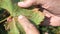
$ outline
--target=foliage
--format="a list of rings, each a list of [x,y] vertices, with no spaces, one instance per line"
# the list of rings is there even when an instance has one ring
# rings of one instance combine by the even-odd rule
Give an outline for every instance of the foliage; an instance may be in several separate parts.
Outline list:
[[[19,15],[23,15],[26,16],[28,18],[28,20],[30,20],[30,22],[34,23],[35,25],[39,25],[41,21],[43,21],[44,18],[44,15],[42,14],[42,12],[38,11],[38,9],[35,8],[35,7],[31,7],[32,8],[24,9],[17,6],[17,2],[22,1],[22,0],[0,0],[0,24],[3,22],[5,23],[3,24],[3,27],[5,27],[5,29],[7,33],[6,34],[25,34],[25,32],[22,26],[21,26],[21,24],[18,23],[17,18]],[[7,22],[8,21],[4,22],[7,18],[9,18],[9,15],[10,17],[13,17],[11,22]],[[0,29],[1,30],[1,29]],[[3,30],[2,30],[3,31]],[[2,34],[2,33],[1,34]],[[4,34],[5,34],[5,33]]]
[[[33,7],[33,6],[28,8],[28,9],[21,8],[17,6],[17,2],[24,1],[22,0],[0,0],[0,34],[26,34],[22,26],[20,26],[22,25],[18,23],[17,18],[19,15],[23,15],[27,17],[29,19],[27,20],[31,20],[29,21],[33,23],[37,26],[39,25],[42,20],[43,22],[44,16],[42,13],[43,12],[38,11],[38,8]],[[43,33],[48,32],[50,34],[60,34],[60,27],[55,27],[51,26],[45,27],[47,26],[39,26],[39,28],[37,29],[39,29],[41,34],[45,34]],[[10,17],[13,17],[11,22],[7,22],[6,19]]]

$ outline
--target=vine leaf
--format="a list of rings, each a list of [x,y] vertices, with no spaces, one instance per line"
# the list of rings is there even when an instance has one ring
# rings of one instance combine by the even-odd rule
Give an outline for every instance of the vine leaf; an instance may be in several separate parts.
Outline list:
[[[41,12],[37,11],[38,12],[34,11],[32,10],[34,9],[27,9],[21,8],[17,6],[17,3],[19,0],[0,0],[0,7],[5,9],[9,12],[11,16],[16,17],[20,15],[23,15],[27,17],[31,22],[37,24],[35,25],[39,25],[42,20],[43,22],[44,16]],[[21,1],[23,0],[20,0]]]
[[[9,23],[8,26],[8,31],[7,29],[8,33],[9,34],[20,34],[20,33],[17,27],[16,28],[16,23],[14,19],[14,17],[11,22],[7,22]]]
[[[44,15],[42,14],[42,12],[39,11],[38,10],[37,8],[32,7],[28,9],[20,8],[17,4],[19,1],[22,1],[22,0],[0,0],[0,8],[6,9],[10,13],[10,16],[12,16],[14,18],[18,17],[19,15],[23,15],[26,16],[31,22],[34,23],[35,25],[39,25],[41,21],[43,21],[44,18]],[[9,23],[9,24],[7,23],[9,25],[9,31],[8,31],[8,34],[20,34],[21,33],[21,34],[26,34],[24,33],[25,31],[23,30],[22,26],[20,26],[21,24],[19,24],[16,22],[15,19],[12,20],[12,22]],[[5,18],[3,19],[4,20]],[[1,11],[0,11],[1,12]],[[21,30],[22,29],[22,30]],[[22,32],[22,33],[21,32]]]

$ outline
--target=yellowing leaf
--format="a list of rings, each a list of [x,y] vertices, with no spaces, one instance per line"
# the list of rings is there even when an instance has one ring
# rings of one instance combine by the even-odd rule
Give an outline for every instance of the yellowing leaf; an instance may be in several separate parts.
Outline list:
[[[0,6],[1,4],[0,8],[1,7],[9,11],[11,15],[11,16],[16,17],[20,15],[24,15],[24,16],[28,17],[29,20],[33,22],[37,25],[44,19],[44,15],[40,12],[38,12],[40,11],[36,12],[31,9],[24,9],[17,6],[17,2],[15,2],[20,0],[1,0],[3,1],[0,0],[1,2]]]

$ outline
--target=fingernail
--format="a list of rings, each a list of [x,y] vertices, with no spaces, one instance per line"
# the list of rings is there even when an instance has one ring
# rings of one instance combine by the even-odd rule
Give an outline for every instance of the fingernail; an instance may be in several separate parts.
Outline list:
[[[29,23],[28,19],[24,16],[22,15],[21,14],[18,18],[19,23]]]
[[[17,18],[19,19],[23,19],[24,17],[25,16],[21,15]]]
[[[24,2],[18,2],[18,6],[23,6]]]
[[[26,3],[22,2],[18,2],[18,6],[22,7],[26,7]]]

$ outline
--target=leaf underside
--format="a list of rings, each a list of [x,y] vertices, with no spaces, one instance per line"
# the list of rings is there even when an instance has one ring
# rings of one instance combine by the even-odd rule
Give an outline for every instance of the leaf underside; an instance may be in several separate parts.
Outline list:
[[[28,9],[21,8],[19,6],[17,6],[17,4],[19,1],[22,1],[22,0],[0,0],[0,8],[6,9],[10,13],[10,16],[12,16],[13,18],[18,17],[19,15],[23,15],[26,16],[30,20],[30,22],[34,23],[35,25],[39,25],[41,21],[43,21],[44,18],[44,15],[42,14],[42,12],[38,11],[37,9],[33,8],[32,7]],[[14,20],[12,20],[12,22],[9,23],[10,24],[9,27],[11,27],[9,28],[10,30],[8,31],[8,34],[25,34],[25,33],[23,33],[24,31],[23,28],[21,27],[22,26],[15,21],[15,19]],[[5,18],[1,20],[4,20]],[[0,12],[2,12],[0,11]],[[22,30],[21,29],[22,29]],[[21,33],[22,32],[22,33]]]
[[[41,20],[42,22],[44,18],[44,16],[41,12],[37,11],[38,12],[33,11],[33,9],[24,9],[17,6],[17,2],[19,1],[23,1],[21,0],[0,0],[0,7],[5,9],[12,15],[10,16],[16,17],[20,15],[25,15],[23,16],[29,17],[27,18],[36,24],[36,25],[40,24]]]

